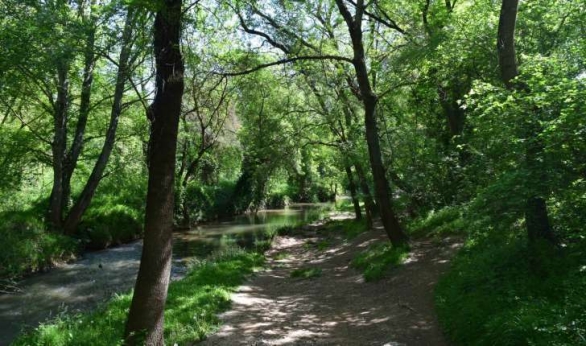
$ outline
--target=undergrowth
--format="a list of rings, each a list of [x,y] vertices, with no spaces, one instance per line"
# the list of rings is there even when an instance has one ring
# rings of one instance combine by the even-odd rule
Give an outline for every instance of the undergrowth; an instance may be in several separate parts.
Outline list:
[[[508,242],[470,242],[455,258],[450,272],[441,279],[436,290],[436,304],[440,320],[448,335],[459,345],[582,345],[586,344],[586,278],[586,247],[567,248],[563,250],[553,252],[543,258],[540,270],[536,271],[531,259],[534,255],[530,253],[524,238]]]
[[[27,273],[38,271],[51,266],[55,262],[65,261],[73,258],[78,248],[78,242],[71,238],[52,232],[47,231],[41,220],[35,217],[34,212],[5,212],[0,215],[0,238],[3,246],[0,252],[0,278],[12,278],[19,277]]]
[[[465,245],[453,259],[450,270],[441,278],[435,290],[436,308],[440,322],[445,332],[455,345],[483,346],[488,345],[586,345],[586,268],[586,244],[582,241],[563,244],[559,247],[528,245],[523,223],[519,221],[510,223],[505,228],[491,218],[484,217],[478,212],[466,213],[450,208],[439,212],[417,224],[429,234],[443,234],[458,230],[465,224],[468,237]]]
[[[350,264],[355,268],[360,269],[366,282],[380,280],[390,269],[403,263],[408,256],[409,252],[408,247],[394,247],[389,243],[379,243],[371,246],[357,255]]]
[[[246,252],[242,250],[227,249],[210,257],[210,259],[197,263],[185,278],[170,284],[165,313],[165,337],[168,344],[186,345],[203,338],[219,326],[218,313],[229,308],[231,294],[254,269],[262,265],[264,261],[263,255],[255,252]],[[63,316],[42,325],[33,331],[23,335],[16,340],[13,345],[49,345],[53,346],[70,345],[88,345],[103,346],[121,345],[124,326],[131,300],[131,293],[117,296],[93,313]]]
[[[340,232],[346,240],[350,240],[356,237],[364,232],[368,230],[368,228],[365,220],[336,220],[328,222],[325,227],[325,232]]]

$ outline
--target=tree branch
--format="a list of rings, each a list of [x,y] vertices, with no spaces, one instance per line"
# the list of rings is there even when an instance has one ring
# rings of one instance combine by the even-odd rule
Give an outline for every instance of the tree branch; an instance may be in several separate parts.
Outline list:
[[[237,76],[249,74],[260,70],[269,67],[281,65],[293,62],[301,61],[322,60],[327,60],[342,61],[350,63],[354,63],[352,59],[346,57],[334,55],[323,55],[321,56],[302,56],[290,58],[283,59],[269,63],[259,65],[253,68],[247,70],[236,72],[217,72],[214,74],[225,76]]]

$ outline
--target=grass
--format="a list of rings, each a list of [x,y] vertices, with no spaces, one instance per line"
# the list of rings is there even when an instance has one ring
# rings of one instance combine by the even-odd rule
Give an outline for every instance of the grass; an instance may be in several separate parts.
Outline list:
[[[299,268],[292,271],[290,276],[293,278],[309,279],[317,277],[320,277],[322,274],[322,270],[321,268],[311,267],[306,267],[302,268]]]
[[[462,233],[466,231],[466,224],[461,207],[446,207],[437,211],[433,210],[423,217],[421,217],[411,222],[408,228],[410,233],[416,236],[433,236],[437,237],[442,236]]]
[[[231,294],[254,269],[262,265],[264,261],[263,255],[232,248],[224,250],[196,264],[184,279],[171,283],[165,311],[165,335],[167,344],[185,345],[204,338],[219,326],[218,313],[229,308]],[[105,346],[120,345],[124,326],[131,299],[131,293],[117,296],[109,302],[94,312],[76,315],[61,316],[18,338],[13,345],[50,345],[54,346],[69,345],[88,345]]]
[[[328,222],[325,227],[325,232],[340,232],[346,240],[350,240],[354,238],[368,230],[365,220],[355,220],[337,220]]]
[[[371,246],[367,249],[363,251],[354,258],[350,264],[361,271],[366,282],[379,280],[385,276],[391,268],[395,267],[403,263],[408,256],[410,250],[406,247],[394,247],[389,243],[379,243]]]
[[[559,250],[549,250],[540,254],[539,270],[535,270],[535,253],[528,248],[526,240],[522,237],[511,241],[486,241],[480,242],[470,241],[453,261],[451,270],[440,281],[436,289],[436,305],[440,321],[445,331],[457,345],[586,345],[586,263],[586,244],[577,245]]]
[[[290,253],[286,252],[282,251],[284,252],[280,252],[274,255],[274,259],[277,260],[283,260],[288,258],[292,255]]]

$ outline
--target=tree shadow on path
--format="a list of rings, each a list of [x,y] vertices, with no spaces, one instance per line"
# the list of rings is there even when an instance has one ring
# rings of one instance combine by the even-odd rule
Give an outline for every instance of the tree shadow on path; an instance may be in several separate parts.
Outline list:
[[[221,315],[223,325],[220,330],[198,345],[422,345],[442,346],[447,344],[438,325],[433,306],[433,289],[440,275],[447,269],[449,260],[460,245],[458,239],[448,239],[442,242],[418,241],[413,243],[410,256],[403,265],[391,270],[387,276],[379,281],[366,283],[359,272],[348,266],[354,256],[373,243],[387,241],[382,230],[378,229],[365,233],[350,242],[337,238],[333,245],[322,252],[307,243],[316,243],[320,238],[277,237],[273,248],[269,253],[268,269],[260,273],[234,295],[232,309]],[[308,279],[290,278],[291,272],[297,268],[321,268],[321,276]],[[285,252],[287,256],[277,256]]]

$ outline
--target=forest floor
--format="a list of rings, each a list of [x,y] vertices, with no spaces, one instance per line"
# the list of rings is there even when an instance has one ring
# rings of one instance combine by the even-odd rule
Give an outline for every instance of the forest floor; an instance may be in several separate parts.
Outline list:
[[[375,282],[365,282],[360,272],[349,266],[355,256],[373,243],[387,241],[382,227],[378,225],[375,230],[364,233],[349,241],[345,240],[342,235],[328,235],[326,249],[314,245],[325,241],[318,225],[294,236],[280,236],[276,238],[272,248],[267,254],[267,269],[258,273],[237,291],[232,298],[232,308],[220,316],[223,324],[219,331],[198,345],[361,345],[393,346],[404,345],[448,345],[438,324],[434,309],[434,286],[441,274],[448,269],[449,260],[461,244],[461,239],[449,238],[442,241],[422,240],[413,241],[409,257],[401,266],[393,268],[385,277]],[[301,268],[320,268],[322,274],[305,279],[291,277],[291,273]]]

